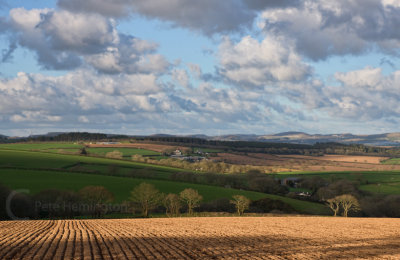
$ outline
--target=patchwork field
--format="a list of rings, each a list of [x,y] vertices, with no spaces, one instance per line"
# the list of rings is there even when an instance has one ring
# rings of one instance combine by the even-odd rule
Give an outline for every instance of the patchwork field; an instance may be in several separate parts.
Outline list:
[[[92,144],[88,145],[88,147],[93,148],[132,148],[143,149],[152,151],[160,153],[166,150],[171,149],[185,149],[188,147],[180,146],[164,145],[160,144],[142,143],[124,143],[122,144]]]
[[[341,155],[308,156],[300,155],[276,155],[257,153],[218,153],[218,157],[213,157],[213,159],[222,161],[233,164],[248,164],[260,166],[268,166],[274,171],[325,171],[381,171],[400,170],[400,164],[397,163],[396,159],[386,160],[389,158],[376,156],[363,156]]]
[[[220,198],[226,198],[230,199],[233,195],[243,195],[251,199],[255,200],[266,197],[282,201],[290,205],[298,212],[308,214],[330,214],[330,211],[322,204],[305,201],[297,200],[281,196],[241,190],[230,189],[221,187],[179,182],[173,182],[168,180],[168,176],[172,173],[185,170],[174,168],[120,160],[72,155],[65,155],[49,153],[17,150],[0,150],[0,182],[12,189],[28,189],[33,194],[49,189],[73,190],[77,191],[85,186],[94,185],[104,186],[114,194],[115,198],[115,202],[119,203],[129,198],[130,191],[136,186],[143,182],[151,183],[162,192],[167,193],[178,193],[187,188],[192,188],[198,190],[203,197],[205,202],[214,200]],[[132,172],[154,175],[158,179],[134,178],[124,176]],[[103,176],[114,170],[118,171],[119,176]]]
[[[111,220],[64,220],[14,221],[0,222],[0,259],[399,259],[400,227],[400,219],[372,219],[317,217],[250,217],[234,218],[218,217],[212,218],[137,219]]]
[[[149,150],[134,148],[120,148],[106,147],[104,148],[89,148],[85,150],[90,154],[106,155],[108,153],[114,151],[119,151],[124,154],[122,155],[125,157],[127,157],[138,154],[139,155],[150,155],[155,156],[160,155],[160,153]]]

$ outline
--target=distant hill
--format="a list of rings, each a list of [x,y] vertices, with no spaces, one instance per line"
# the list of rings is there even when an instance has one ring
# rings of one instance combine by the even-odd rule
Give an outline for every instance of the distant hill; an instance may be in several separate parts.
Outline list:
[[[228,135],[212,137],[209,139],[216,140],[245,141],[274,142],[286,143],[307,144],[323,143],[334,142],[348,144],[360,144],[376,146],[400,146],[400,133],[388,133],[384,134],[364,135],[354,135],[349,133],[339,134],[329,134],[325,135],[317,134],[309,134],[301,132],[285,132],[281,133],[267,135]]]
[[[266,135],[244,134],[235,134],[215,136],[209,136],[202,134],[185,135],[157,134],[145,136],[120,135],[100,133],[72,132],[52,132],[41,135],[33,135],[26,137],[12,138],[18,140],[28,140],[51,141],[84,140],[116,139],[133,138],[144,138],[148,137],[155,138],[182,138],[191,139],[191,138],[216,141],[234,141],[257,142],[280,143],[303,144],[312,145],[318,143],[332,143],[355,144],[360,144],[374,146],[400,146],[400,132],[396,133],[392,133],[365,135],[355,135],[350,133],[330,134],[310,134],[302,132],[289,131],[291,132],[285,132]],[[10,140],[11,138],[4,135],[0,135],[0,139],[3,140],[7,139]]]
[[[284,132],[282,133],[274,134],[274,136],[287,136],[300,135],[304,135],[308,136],[308,134],[303,132]]]
[[[164,134],[155,134],[151,135],[148,136],[152,137],[173,137],[176,135]]]
[[[53,137],[63,134],[67,133],[65,132],[50,132],[46,134],[33,135],[27,136],[30,138],[45,137]]]

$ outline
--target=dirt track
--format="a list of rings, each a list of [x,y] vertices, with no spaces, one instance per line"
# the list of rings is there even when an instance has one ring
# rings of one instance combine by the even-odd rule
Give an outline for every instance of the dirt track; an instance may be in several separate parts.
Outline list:
[[[0,259],[400,259],[400,219],[371,219],[316,217],[254,217],[232,218],[214,218],[139,219],[133,220],[78,220],[56,221],[14,221],[0,222]]]

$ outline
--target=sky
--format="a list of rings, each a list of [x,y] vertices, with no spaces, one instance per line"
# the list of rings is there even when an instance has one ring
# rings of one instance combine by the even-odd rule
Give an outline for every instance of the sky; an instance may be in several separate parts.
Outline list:
[[[335,133],[372,134],[376,133],[397,132],[400,121],[400,61],[400,0],[303,0],[204,0],[200,1],[182,0],[0,0],[0,134],[21,136],[63,131],[82,131],[145,135],[161,133],[170,134],[267,134],[290,131],[325,134]]]

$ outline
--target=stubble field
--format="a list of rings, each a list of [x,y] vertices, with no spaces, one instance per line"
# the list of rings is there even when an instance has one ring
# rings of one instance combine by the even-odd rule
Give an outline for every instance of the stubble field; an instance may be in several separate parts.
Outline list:
[[[372,219],[317,217],[247,217],[237,218],[217,217],[213,218],[137,219],[113,220],[70,220],[8,221],[0,222],[0,259],[400,259],[400,219]]]
[[[308,156],[302,155],[278,155],[255,153],[218,153],[218,157],[213,157],[212,159],[223,161],[232,164],[246,164],[269,167],[275,171],[290,171],[288,170],[297,171],[387,171],[400,170],[400,165],[384,163],[381,163],[390,158],[375,156],[363,156],[341,155]]]

